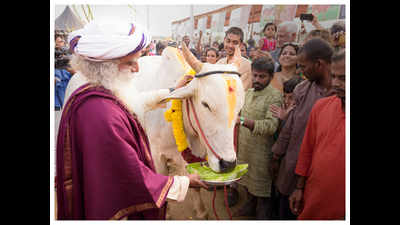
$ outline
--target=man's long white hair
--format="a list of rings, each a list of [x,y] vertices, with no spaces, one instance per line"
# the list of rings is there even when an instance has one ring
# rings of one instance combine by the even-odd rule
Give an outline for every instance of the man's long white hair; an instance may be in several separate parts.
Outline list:
[[[74,70],[78,71],[84,75],[90,83],[100,85],[109,90],[124,104],[131,113],[142,115],[143,111],[142,107],[140,105],[139,99],[137,99],[138,94],[137,90],[133,84],[134,73],[127,71],[120,71],[118,65],[120,62],[120,60],[112,60],[104,62],[97,62],[88,60],[81,56],[77,55],[73,55],[70,62],[71,66]]]

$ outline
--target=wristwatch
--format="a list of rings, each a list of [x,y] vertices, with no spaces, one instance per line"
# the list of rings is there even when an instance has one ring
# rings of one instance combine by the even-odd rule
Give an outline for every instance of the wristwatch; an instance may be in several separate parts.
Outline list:
[[[240,125],[243,126],[244,122],[244,117],[241,116],[240,119]]]

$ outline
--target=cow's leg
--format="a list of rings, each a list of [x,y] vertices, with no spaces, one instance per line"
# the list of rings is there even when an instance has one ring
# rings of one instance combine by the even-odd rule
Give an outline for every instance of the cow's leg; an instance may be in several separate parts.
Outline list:
[[[193,188],[193,207],[197,219],[204,220],[208,219],[208,214],[203,201],[202,201],[200,193],[200,188]]]
[[[166,219],[187,219],[195,217],[196,219],[207,220],[207,211],[205,208],[204,204],[201,199],[200,194],[200,188],[189,188],[185,200],[182,202],[172,202],[168,206],[169,217]],[[186,163],[178,153],[173,155],[163,155],[162,159],[165,158],[166,165],[169,175],[180,175],[180,176],[188,174],[185,168]],[[179,215],[175,215],[173,212],[180,208],[182,208]]]
[[[162,174],[167,175],[174,175],[170,173],[171,161],[172,161],[169,157],[164,154],[163,153],[160,157],[159,164],[156,164],[160,170]],[[172,208],[175,207],[176,202],[169,202],[167,206],[166,215],[166,220],[171,220],[178,219],[173,216]]]
[[[203,201],[201,200],[200,189],[201,188],[190,188],[188,191],[187,196],[183,203],[184,204],[191,204],[194,211],[194,212],[196,219],[205,220],[207,219],[207,212],[204,205]],[[172,161],[168,160],[167,161],[168,168],[170,174],[184,175],[188,174],[185,168],[185,166],[186,162],[179,156],[179,160],[178,158],[179,163],[173,162],[175,163],[168,163]]]
[[[188,191],[184,201],[182,202],[174,202],[176,201],[169,202],[167,209],[167,220],[187,220],[193,218],[193,202],[192,198],[193,194],[192,187]],[[167,174],[170,176],[176,176],[174,175],[182,176],[187,174],[185,167],[186,163],[177,152],[173,154],[162,154],[163,161],[165,161],[165,165],[167,169]]]
[[[153,156],[154,165],[157,173],[165,175],[169,175],[168,171],[167,162],[167,158],[162,154],[155,154],[157,155]]]

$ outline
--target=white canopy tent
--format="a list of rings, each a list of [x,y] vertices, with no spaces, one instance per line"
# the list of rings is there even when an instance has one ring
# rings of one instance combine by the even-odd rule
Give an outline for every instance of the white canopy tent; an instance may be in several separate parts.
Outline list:
[[[74,13],[69,6],[67,6],[61,15],[56,18],[55,23],[55,30],[58,31],[69,32],[82,28],[86,24],[78,18]]]

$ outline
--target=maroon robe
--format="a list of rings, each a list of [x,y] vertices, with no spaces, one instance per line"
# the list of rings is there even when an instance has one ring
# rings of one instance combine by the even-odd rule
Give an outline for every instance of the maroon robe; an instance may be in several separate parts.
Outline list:
[[[147,137],[139,123],[128,111],[115,96],[102,87],[86,84],[76,90],[71,96],[65,106],[61,120],[57,142],[56,156],[57,182],[57,219],[61,220],[70,219],[80,220],[91,219],[97,220],[120,219],[128,216],[128,219],[165,219],[166,197],[173,182],[173,177],[156,174]]]

